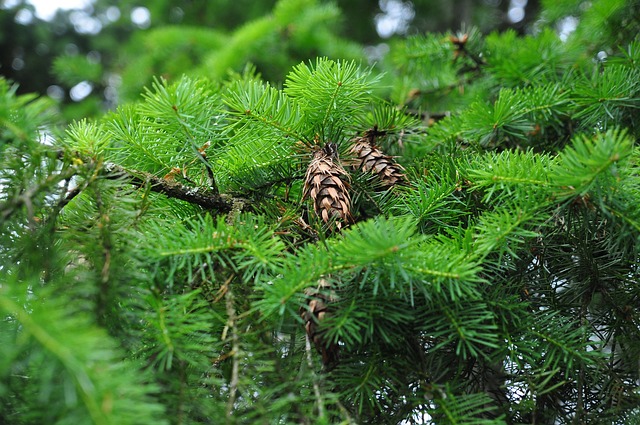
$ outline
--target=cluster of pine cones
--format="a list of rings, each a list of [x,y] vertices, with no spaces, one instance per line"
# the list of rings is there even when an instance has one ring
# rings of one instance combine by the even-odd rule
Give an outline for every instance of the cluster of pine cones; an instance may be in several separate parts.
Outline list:
[[[327,227],[327,232],[339,231],[352,223],[349,174],[342,165],[338,155],[337,146],[333,143],[327,143],[324,147],[314,152],[313,158],[308,166],[305,178],[303,199],[310,199],[315,213]],[[374,144],[378,131],[374,128],[351,140],[352,144],[349,150],[350,159],[344,163],[353,170],[375,175],[382,190],[398,185],[407,183],[403,168],[392,157],[385,154]],[[316,288],[308,288],[305,292],[308,301],[306,308],[302,310],[301,316],[305,322],[305,328],[308,336],[320,354],[325,367],[334,367],[338,359],[338,344],[326,341],[318,325],[329,313],[329,304],[337,299],[330,279],[320,278]]]

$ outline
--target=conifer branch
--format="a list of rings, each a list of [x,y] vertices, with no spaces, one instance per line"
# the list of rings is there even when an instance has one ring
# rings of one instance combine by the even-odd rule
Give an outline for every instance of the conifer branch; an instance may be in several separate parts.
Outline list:
[[[267,127],[271,127],[286,136],[284,137],[290,137],[297,140],[303,141],[306,139],[303,134],[294,131],[291,127],[287,127],[281,122],[250,110],[246,110],[244,113],[246,117],[251,118],[255,121],[265,125]]]
[[[182,200],[214,211],[218,213],[227,213],[231,211],[233,207],[233,200],[212,192],[208,190],[196,187],[189,187],[176,182],[163,179],[149,173],[141,171],[133,171],[112,163],[108,163],[104,165],[105,177],[111,179],[124,179],[135,186],[142,187],[149,185],[152,192],[161,193],[168,197]]]
[[[322,120],[322,128],[326,128],[328,122],[331,115],[331,111],[335,108],[336,100],[338,98],[338,94],[343,85],[342,81],[338,81],[333,92],[329,102],[327,104],[324,116]]]
[[[427,34],[391,44],[388,58],[379,67],[362,70],[357,61],[318,60],[293,67],[286,77],[275,72],[306,44],[328,44],[320,24],[339,11],[281,0],[270,18],[253,21],[236,34],[153,30],[154,54],[182,48],[199,56],[186,38],[204,42],[208,64],[173,84],[158,79],[141,99],[99,119],[74,123],[65,132],[43,115],[47,106],[20,94],[0,77],[0,152],[0,315],[0,360],[0,387],[1,423],[190,423],[194,422],[399,423],[628,423],[640,417],[637,377],[639,276],[640,188],[637,115],[640,107],[640,41],[631,41],[622,57],[614,47],[636,37],[640,23],[629,19],[638,8],[619,0],[593,0],[594,6],[576,12],[577,29],[563,42],[552,24],[567,16],[567,8],[546,2],[540,30],[523,36],[511,30],[484,36],[476,30],[454,34]],[[278,85],[265,82],[254,69],[223,81],[199,77],[206,68],[227,69],[229,38],[241,59],[251,55]],[[271,64],[271,44],[280,34],[287,44]],[[384,89],[376,83],[378,70],[387,71]],[[37,135],[51,127],[53,135],[41,144]],[[330,46],[326,56],[335,57],[345,48]],[[376,147],[377,138],[392,133],[390,140]]]
[[[86,365],[79,356],[58,340],[49,330],[44,328],[20,304],[3,294],[0,297],[0,309],[10,314],[14,315],[28,334],[36,340],[47,352],[51,354],[61,363],[72,378],[75,389],[93,422],[96,424],[107,424],[107,419],[95,398],[95,390],[93,382]]]
[[[626,222],[633,227],[636,231],[640,232],[640,222],[632,217],[623,212],[618,210],[611,206],[605,206],[605,207],[609,212],[615,216],[620,218]]]
[[[218,195],[219,193],[213,170],[206,156],[205,150],[210,144],[210,142],[205,143],[205,145],[199,148],[195,142],[195,138],[189,128],[181,117],[177,107],[174,107],[173,110],[178,120],[178,122],[187,136],[197,158],[197,159],[201,161],[206,170],[209,181],[210,189],[214,194]]]

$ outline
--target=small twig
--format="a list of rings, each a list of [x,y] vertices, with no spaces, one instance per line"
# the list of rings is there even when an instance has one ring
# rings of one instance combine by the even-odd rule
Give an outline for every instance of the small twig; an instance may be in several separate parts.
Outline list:
[[[65,197],[61,198],[57,205],[56,206],[56,210],[60,211],[76,197],[81,193],[84,188],[84,187],[77,186],[72,189],[67,191]]]
[[[212,363],[217,367],[224,361],[230,357],[232,357],[234,354],[233,350],[228,352],[224,353],[212,360]]]
[[[109,217],[104,204],[100,190],[96,190],[95,193],[96,204],[99,216],[98,223],[98,227],[100,238],[102,243],[103,259],[103,263],[100,275],[99,291],[97,295],[96,310],[97,322],[103,325],[105,320],[104,316],[107,310],[109,287],[108,283],[110,275],[112,252],[112,245],[109,224]]]
[[[231,377],[229,385],[229,398],[227,403],[226,412],[227,423],[231,423],[232,413],[236,399],[239,381],[239,361],[240,349],[237,325],[237,318],[234,303],[234,297],[232,291],[229,286],[225,294],[226,302],[226,307],[228,318],[228,326],[231,331],[232,348],[231,352],[232,362],[232,366]]]
[[[357,423],[351,416],[349,412],[339,400],[337,400],[336,403],[338,407],[342,414],[346,416],[346,420],[349,425],[357,425]]]
[[[318,415],[319,419],[324,418],[325,414],[324,408],[324,404],[320,390],[316,373],[314,371],[314,366],[313,362],[311,344],[310,339],[308,333],[305,336],[305,346],[307,363],[313,376],[313,384],[314,394],[316,398],[316,402],[318,406]]]
[[[64,191],[66,194],[63,198],[62,195],[46,219],[45,224],[54,222],[61,211],[67,205],[98,178],[101,162],[96,163],[96,162],[92,160],[85,164],[92,171],[90,177],[85,180],[82,185],[79,185],[69,191],[69,187],[72,179],[77,173],[77,167],[76,169],[76,173],[65,180]]]
[[[211,192],[216,195],[220,194],[215,178],[212,167],[207,158],[205,150],[210,146],[211,142],[209,141],[199,148],[198,147],[195,142],[195,138],[192,134],[190,129],[183,120],[180,112],[177,106],[174,104],[172,108],[175,113],[179,123],[182,127],[188,137],[191,144],[198,158],[203,164],[207,172]]]
[[[45,180],[25,191],[19,195],[0,204],[0,223],[1,223],[7,220],[23,205],[27,208],[29,221],[33,221],[33,198],[39,193],[49,188],[54,186],[61,181],[69,179],[76,173],[76,169],[73,167],[69,167],[56,174],[49,175]]]
[[[199,158],[202,162],[207,172],[210,188],[211,192],[216,195],[219,195],[219,191],[214,174],[213,169],[207,158],[205,153],[199,149],[196,149],[196,152]]]
[[[216,303],[221,300],[223,296],[225,296],[228,291],[230,283],[235,276],[236,275],[231,275],[224,283],[220,288],[216,297],[212,303]]]

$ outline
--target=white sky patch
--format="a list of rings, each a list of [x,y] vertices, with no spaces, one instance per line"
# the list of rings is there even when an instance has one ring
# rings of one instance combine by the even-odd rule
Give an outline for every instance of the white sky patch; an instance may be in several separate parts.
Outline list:
[[[44,20],[51,20],[58,9],[82,9],[93,4],[93,0],[28,0],[28,3],[32,4],[35,8],[37,17]]]
[[[145,7],[135,7],[131,12],[131,19],[133,23],[137,26],[142,29],[148,28],[151,22],[151,15],[149,10]]]
[[[410,23],[415,16],[415,12],[410,2],[405,2],[401,0],[380,0],[380,8],[383,13],[375,15],[376,28],[379,35],[383,38],[388,38],[396,34],[402,34],[406,33]]]
[[[88,96],[93,91],[93,87],[90,83],[86,81],[82,81],[74,86],[70,90],[70,96],[73,101],[78,102],[82,100]]]
[[[513,23],[517,23],[523,20],[525,16],[525,8],[529,0],[511,0],[508,12],[508,17],[509,21]]]
[[[576,17],[571,16],[567,16],[561,20],[558,24],[558,30],[559,36],[562,41],[566,41],[568,38],[577,28],[579,21]]]

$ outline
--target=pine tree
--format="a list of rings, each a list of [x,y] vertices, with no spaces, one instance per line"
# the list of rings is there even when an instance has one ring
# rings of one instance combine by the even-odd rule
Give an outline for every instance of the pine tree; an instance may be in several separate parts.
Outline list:
[[[138,102],[125,105],[99,119],[78,121],[58,132],[50,104],[33,96],[18,96],[10,82],[0,81],[0,402],[0,423],[156,424],[161,423],[375,423],[500,424],[639,423],[639,300],[640,192],[639,168],[640,48],[637,1],[597,0],[581,6],[568,2],[545,2],[537,32],[522,37],[513,32],[418,35],[394,41],[385,63],[367,68],[356,62],[321,58],[292,66],[282,87],[265,82],[253,69],[221,79],[187,76],[169,81],[157,78]],[[554,25],[570,15],[578,21],[577,29],[563,41]]]

